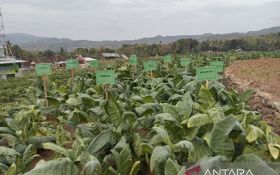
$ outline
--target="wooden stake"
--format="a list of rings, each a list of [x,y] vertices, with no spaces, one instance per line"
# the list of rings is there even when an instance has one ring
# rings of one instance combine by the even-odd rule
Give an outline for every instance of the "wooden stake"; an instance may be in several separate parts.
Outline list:
[[[206,80],[206,87],[208,90],[209,84],[209,80]]]
[[[91,71],[94,75],[96,71],[95,72],[95,68],[92,68]]]
[[[109,86],[110,85],[106,84],[104,86],[104,91],[105,99],[108,100],[108,90]]]
[[[46,76],[42,76],[42,78],[44,90],[45,104],[47,108],[48,106],[47,93],[47,81],[48,77]]]
[[[74,69],[71,69],[71,78],[73,82],[74,80],[74,73],[75,75]]]
[[[133,64],[132,66],[132,78],[135,79],[135,71],[136,73],[135,68],[136,68]]]

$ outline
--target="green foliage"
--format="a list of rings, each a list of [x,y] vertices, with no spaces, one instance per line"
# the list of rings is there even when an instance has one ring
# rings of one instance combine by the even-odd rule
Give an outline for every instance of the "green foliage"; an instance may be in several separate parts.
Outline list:
[[[117,81],[115,85],[108,86],[106,93],[104,88],[96,84],[94,77],[91,73],[78,74],[72,82],[62,84],[54,83],[49,87],[49,108],[44,105],[44,99],[41,88],[30,88],[28,97],[22,99],[19,106],[6,110],[0,121],[0,141],[1,145],[0,154],[0,166],[4,172],[29,175],[44,174],[60,175],[65,174],[128,175],[145,174],[164,175],[183,174],[185,165],[194,165],[205,160],[215,163],[220,163],[225,160],[233,163],[241,159],[259,162],[257,156],[268,161],[279,162],[280,139],[256,112],[250,111],[246,105],[250,94],[246,93],[239,96],[237,92],[226,90],[224,86],[216,81],[207,84],[196,81],[189,69],[181,68],[175,64],[169,65],[168,69],[161,63],[152,78],[148,77],[141,67],[135,71],[135,77],[132,79],[132,71],[129,67],[116,65]],[[43,161],[38,155],[41,150],[48,150],[53,153],[49,161]],[[266,172],[274,171],[274,168],[261,162]],[[192,61],[194,65],[204,64],[203,59]],[[246,154],[252,154],[256,157],[246,157]],[[37,164],[34,160],[35,158],[41,159]],[[36,164],[35,168],[30,167],[32,163]]]

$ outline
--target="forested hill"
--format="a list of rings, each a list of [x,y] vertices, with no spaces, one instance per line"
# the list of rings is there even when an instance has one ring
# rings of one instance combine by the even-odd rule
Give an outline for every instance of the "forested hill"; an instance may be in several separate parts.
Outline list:
[[[77,48],[102,48],[100,47],[115,49],[120,48],[124,45],[141,44],[149,44],[147,45],[156,44],[166,44],[174,42],[181,39],[185,39],[189,38],[194,39],[199,41],[214,40],[226,40],[239,38],[249,36],[255,36],[266,35],[272,33],[280,33],[280,26],[276,26],[278,27],[274,27],[257,31],[252,31],[245,33],[238,33],[216,34],[208,33],[200,35],[188,35],[166,36],[158,36],[147,38],[143,38],[134,40],[114,41],[100,41],[78,40],[73,40],[65,38],[60,39],[58,38],[54,38],[40,37],[28,34],[20,33],[8,34],[5,39],[10,40],[13,44],[17,44],[23,48],[29,50],[52,50],[56,51],[62,48],[69,50],[73,50]]]

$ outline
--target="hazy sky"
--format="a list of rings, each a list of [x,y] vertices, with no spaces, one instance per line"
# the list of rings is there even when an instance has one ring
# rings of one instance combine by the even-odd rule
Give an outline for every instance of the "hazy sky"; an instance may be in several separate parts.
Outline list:
[[[264,28],[280,25],[280,0],[0,0],[0,4],[4,18],[6,33],[28,33],[36,35],[63,38],[97,40],[113,40],[134,39],[144,37],[149,37],[159,35],[198,34],[207,33],[245,32],[251,30],[258,30]]]

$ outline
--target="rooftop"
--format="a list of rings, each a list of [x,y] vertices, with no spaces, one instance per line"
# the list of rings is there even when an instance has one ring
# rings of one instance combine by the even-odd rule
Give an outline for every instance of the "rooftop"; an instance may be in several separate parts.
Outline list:
[[[102,56],[105,57],[113,57],[118,58],[121,56],[117,53],[102,53]]]

